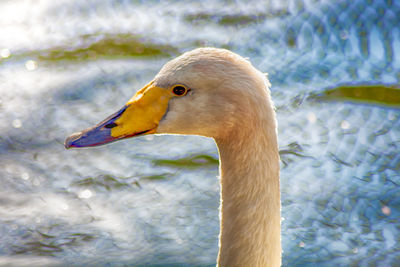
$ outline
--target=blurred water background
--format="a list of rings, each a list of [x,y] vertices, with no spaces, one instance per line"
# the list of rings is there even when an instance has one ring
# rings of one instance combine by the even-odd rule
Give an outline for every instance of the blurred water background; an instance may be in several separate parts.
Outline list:
[[[219,1],[211,0],[199,1],[59,0],[1,0],[0,8],[0,266],[213,266],[217,257],[219,224],[218,218],[219,194],[217,148],[211,139],[192,136],[146,136],[96,148],[66,151],[62,143],[68,134],[91,126],[117,110],[139,89],[153,77],[164,63],[185,51],[202,46],[213,46],[227,48],[250,59],[257,68],[269,74],[278,117],[281,163],[283,266],[400,266],[400,2],[393,0],[320,1],[314,0]]]

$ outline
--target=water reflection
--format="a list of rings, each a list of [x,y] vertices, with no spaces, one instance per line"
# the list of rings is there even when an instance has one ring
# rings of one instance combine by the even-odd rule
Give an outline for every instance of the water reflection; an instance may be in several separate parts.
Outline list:
[[[3,49],[1,49],[0,52],[0,56],[5,59],[6,58],[10,57],[11,53],[9,49],[5,48]]]
[[[342,85],[336,88],[326,90],[320,94],[316,95],[311,95],[311,99],[313,98],[319,101],[336,101],[346,101],[358,103],[370,104],[387,106],[398,109],[400,108],[400,88],[394,85],[393,86],[377,85],[362,84],[360,85]]]
[[[150,136],[91,150],[64,151],[62,143],[67,133],[86,128],[124,104],[138,89],[155,75],[163,63],[181,52],[203,45],[226,47],[247,57],[261,70],[269,72],[279,123],[282,195],[284,266],[376,266],[396,266],[398,261],[400,169],[399,144],[400,137],[399,90],[400,57],[399,4],[395,1],[255,1],[249,2],[213,1],[196,2],[62,1],[1,1],[0,34],[0,177],[0,265],[68,265],[213,266],[217,253],[219,188],[218,183],[217,151],[212,141],[206,138],[177,136]]]
[[[34,56],[43,61],[57,61],[66,60],[79,61],[94,60],[104,58],[110,58],[145,57],[150,57],[154,58],[159,57],[165,57],[177,54],[177,50],[173,47],[169,45],[164,45],[143,41],[138,36],[127,34],[104,34],[100,35],[83,35],[77,41],[78,45],[75,49],[73,43],[63,47],[49,48],[49,49],[27,53],[27,56]],[[34,61],[28,61],[26,64],[27,67],[28,62],[36,64]]]

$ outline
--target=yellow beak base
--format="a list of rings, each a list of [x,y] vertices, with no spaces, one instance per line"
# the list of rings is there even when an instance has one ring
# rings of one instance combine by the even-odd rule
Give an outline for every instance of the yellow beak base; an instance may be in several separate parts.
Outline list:
[[[155,86],[152,81],[136,93],[126,104],[122,109],[109,117],[95,126],[74,134],[68,137],[65,142],[65,148],[78,147],[88,147],[101,145],[127,138],[140,135],[155,133],[160,121],[167,111],[169,99],[173,96],[169,90]]]

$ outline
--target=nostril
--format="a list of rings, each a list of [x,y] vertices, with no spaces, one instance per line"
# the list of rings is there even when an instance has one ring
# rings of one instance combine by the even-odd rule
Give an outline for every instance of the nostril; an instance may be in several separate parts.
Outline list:
[[[106,124],[104,127],[107,128],[113,128],[117,126],[117,124],[113,122],[113,123]]]

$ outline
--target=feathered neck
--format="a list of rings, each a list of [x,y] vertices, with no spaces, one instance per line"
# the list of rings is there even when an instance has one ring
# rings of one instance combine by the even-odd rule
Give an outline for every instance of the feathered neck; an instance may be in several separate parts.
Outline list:
[[[281,266],[281,255],[280,226],[281,222],[280,209],[279,164],[279,159],[276,130],[275,115],[271,104],[264,112],[265,116],[253,118],[251,122],[246,121],[247,128],[240,127],[227,138],[216,139],[220,157],[221,193],[220,220],[221,218],[220,246],[218,260],[218,267],[251,266]]]

